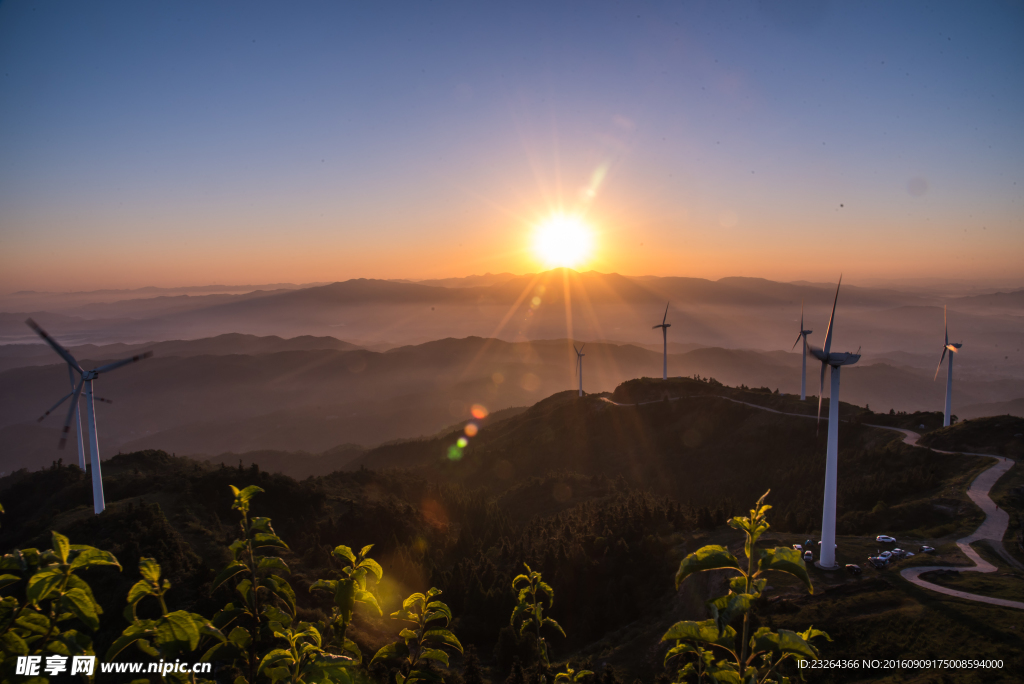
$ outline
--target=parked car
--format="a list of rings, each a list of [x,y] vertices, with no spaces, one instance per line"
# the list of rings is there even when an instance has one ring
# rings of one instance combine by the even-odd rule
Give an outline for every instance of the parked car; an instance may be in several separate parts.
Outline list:
[[[877,556],[875,557],[870,557],[867,559],[869,564],[876,569],[885,569],[888,565],[888,560]]]
[[[878,553],[878,557],[887,561],[887,562],[891,560],[893,556],[892,552],[888,551]]]
[[[934,547],[933,547],[925,545],[920,548],[920,552],[923,553],[934,553],[935,551]]]
[[[891,551],[892,559],[901,559],[905,556],[906,552],[900,548],[896,548]]]
[[[808,550],[804,552],[803,558],[806,564],[808,562],[813,562],[813,553],[809,550]]]
[[[895,538],[887,535],[879,535],[875,538],[877,542],[888,543],[895,543]]]
[[[848,564],[844,567],[848,573],[854,576],[859,576],[862,574],[862,570],[859,565],[855,564]]]
[[[792,548],[798,551],[802,551],[803,549],[802,545],[800,544],[794,544]]]

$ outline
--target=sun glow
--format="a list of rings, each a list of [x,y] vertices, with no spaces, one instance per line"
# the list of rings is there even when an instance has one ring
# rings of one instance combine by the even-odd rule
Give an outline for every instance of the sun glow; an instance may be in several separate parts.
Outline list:
[[[593,245],[592,229],[578,216],[562,214],[555,214],[537,226],[534,242],[534,249],[536,254],[546,267],[578,267],[590,256]]]

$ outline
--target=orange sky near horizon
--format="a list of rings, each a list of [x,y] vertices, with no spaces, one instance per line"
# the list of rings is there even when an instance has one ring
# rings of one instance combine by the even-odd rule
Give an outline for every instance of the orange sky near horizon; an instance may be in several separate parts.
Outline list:
[[[364,278],[423,280],[495,272],[529,273],[547,268],[531,247],[533,228],[557,211],[583,215],[595,232],[593,256],[576,269],[636,275],[704,277],[750,276],[782,281],[938,278],[1024,284],[1024,110],[1023,4],[991,4],[965,11],[954,3],[646,3],[642,12],[622,3],[450,3],[442,1],[393,12],[374,4],[207,6],[114,3],[91,7],[0,3],[0,295],[14,292],[319,282]]]

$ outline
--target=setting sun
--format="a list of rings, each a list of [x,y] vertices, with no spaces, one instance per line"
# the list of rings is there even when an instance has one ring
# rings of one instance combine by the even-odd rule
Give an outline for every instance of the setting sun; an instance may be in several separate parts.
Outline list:
[[[590,256],[593,244],[592,230],[579,216],[557,214],[550,217],[537,226],[534,244],[536,254],[546,267],[575,267],[580,265]]]

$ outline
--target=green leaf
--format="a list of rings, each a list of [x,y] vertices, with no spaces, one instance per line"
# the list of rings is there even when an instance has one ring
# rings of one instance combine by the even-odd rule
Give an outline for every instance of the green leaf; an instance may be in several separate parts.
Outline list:
[[[566,637],[566,634],[564,630],[554,619],[548,618],[544,618],[542,624],[543,625],[549,625],[553,627],[561,633],[563,637]]]
[[[793,575],[803,582],[809,592],[813,594],[813,588],[800,552],[788,547],[777,547],[779,548],[762,550],[759,562],[759,572],[770,571],[768,570],[784,572]]]
[[[72,588],[65,593],[62,599],[61,604],[65,609],[70,611],[92,630],[96,630],[99,626],[99,620],[97,612],[98,605],[82,589],[76,588]]]
[[[409,651],[404,642],[394,642],[385,646],[378,650],[371,660],[370,664],[371,668],[376,662],[386,660],[392,660],[404,658],[409,655]]]
[[[227,638],[230,642],[242,649],[246,649],[251,643],[251,636],[248,630],[245,629],[240,626],[237,626],[232,629]]]
[[[280,557],[268,557],[270,556],[261,558],[261,559],[258,565],[258,570],[264,570],[277,569],[290,574],[290,570],[285,562]]]
[[[26,591],[26,596],[32,603],[36,604],[41,600],[46,599],[54,590],[58,588],[65,578],[65,571],[58,567],[48,567],[37,572],[29,578]]]
[[[734,651],[736,646],[735,641],[736,632],[732,627],[728,627],[723,631],[719,631],[713,619],[700,622],[688,621],[677,622],[662,637],[661,641],[679,640],[689,642],[709,643],[719,645]]]
[[[132,606],[147,595],[155,595],[156,593],[151,585],[145,580],[139,580],[130,589],[127,597],[127,601],[131,607]]]
[[[332,555],[341,558],[347,559],[351,564],[355,565],[357,561],[355,554],[352,551],[350,547],[343,545],[339,545],[333,550]]]
[[[252,538],[253,547],[255,548],[274,547],[289,548],[285,542],[275,535],[260,532],[253,535]]]
[[[725,547],[718,545],[708,545],[685,557],[681,563],[675,577],[675,584],[677,589],[686,578],[692,574],[703,571],[728,568],[737,570],[741,572],[739,562]]]
[[[819,658],[817,651],[797,633],[789,630],[780,629],[777,633],[760,628],[751,639],[751,646],[756,651],[766,650],[776,653],[788,653],[802,656],[814,660]]]
[[[74,557],[71,563],[71,568],[74,570],[82,568],[87,568],[103,566],[111,566],[116,567],[120,570],[121,566],[115,556],[109,552],[91,547],[83,547]]]
[[[51,623],[49,618],[39,613],[32,611],[22,612],[22,614],[16,619],[15,624],[19,627],[33,633],[44,635],[51,631]]]
[[[271,524],[271,519],[268,517],[253,517],[250,522],[250,530],[264,532],[270,534],[275,534]]]
[[[156,638],[158,643],[162,645],[174,644],[189,652],[197,649],[199,638],[199,631],[191,615],[185,611],[176,611],[166,615],[157,621]]]
[[[354,600],[368,606],[376,611],[378,615],[383,615],[383,612],[377,601],[376,597],[368,591],[358,590],[355,593]]]
[[[295,615],[297,610],[296,597],[294,591],[288,582],[284,579],[276,575],[272,575],[270,579],[274,580],[277,585],[275,592],[280,598],[282,598],[289,607],[293,616]]]
[[[18,582],[21,578],[17,576],[9,574],[0,575],[0,590],[7,586],[14,583]]]
[[[442,644],[456,649],[462,654],[463,648],[456,636],[448,630],[444,629],[427,630],[424,634],[424,641],[434,644]]]
[[[155,633],[152,627],[152,621],[139,621],[129,626],[113,643],[108,650],[106,656],[106,661],[112,661],[125,649],[130,645],[140,639],[152,637]]]
[[[731,578],[729,584],[730,590],[735,593],[739,594],[746,593],[750,593],[756,597],[760,595],[767,583],[767,578],[756,579],[751,582],[751,591],[747,592],[746,588],[747,578],[745,575],[739,575]]]
[[[329,580],[319,579],[310,586],[310,592],[317,590],[329,591],[333,594],[336,590],[337,580]]]
[[[18,635],[11,631],[0,635],[0,645],[4,654],[9,655],[27,655],[29,652],[28,644]]]
[[[366,558],[359,564],[359,568],[366,570],[373,574],[378,581],[382,580],[383,570],[378,562],[370,558]]]
[[[68,562],[68,555],[70,551],[70,543],[67,537],[55,531],[51,531],[52,539],[52,547],[54,552],[61,562],[65,564]]]
[[[238,560],[234,560],[227,564],[216,577],[211,585],[210,593],[215,590],[227,580],[244,571],[248,571],[248,567]]]
[[[158,585],[161,575],[161,568],[155,559],[146,557],[141,557],[139,563],[139,570],[143,579],[154,585]]]
[[[718,630],[722,631],[738,616],[748,612],[755,597],[749,594],[730,593],[730,594],[708,602],[710,608]]]
[[[248,511],[250,501],[255,494],[265,492],[262,488],[252,485],[240,491],[236,487],[231,486],[235,499],[232,508],[236,510]]]
[[[284,649],[274,649],[267,653],[260,662],[257,672],[258,675],[267,674],[273,680],[277,679],[271,674],[265,671],[280,663],[290,665],[294,664],[294,659],[289,651]]]
[[[830,642],[832,641],[831,637],[825,632],[816,629],[812,626],[800,634],[801,638],[808,642],[812,639],[820,636],[823,637]]]
[[[449,658],[447,653],[438,649],[425,648],[420,653],[419,658],[422,660],[434,660],[442,663],[445,667],[449,667]]]
[[[408,609],[418,604],[422,604],[427,598],[421,593],[418,592],[411,595],[403,601],[403,609]]]

